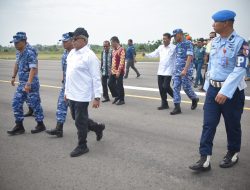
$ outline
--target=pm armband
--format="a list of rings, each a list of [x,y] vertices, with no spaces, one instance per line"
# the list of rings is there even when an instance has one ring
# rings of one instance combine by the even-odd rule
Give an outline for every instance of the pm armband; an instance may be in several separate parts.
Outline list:
[[[247,68],[249,61],[248,57],[247,57],[243,55],[239,55],[241,56],[237,56],[237,60],[236,67],[238,67]]]

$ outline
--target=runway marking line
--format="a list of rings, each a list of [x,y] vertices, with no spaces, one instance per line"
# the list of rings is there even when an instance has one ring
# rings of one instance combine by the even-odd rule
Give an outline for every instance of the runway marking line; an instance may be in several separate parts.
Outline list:
[[[133,86],[124,86],[125,89],[138,90],[146,91],[150,91],[155,92],[159,90],[155,88],[138,87],[134,86]],[[144,99],[155,100],[159,100],[161,99],[157,97],[145,96],[135,95],[129,94],[125,94],[125,96],[130,97]],[[60,89],[61,87],[50,85],[40,84],[41,87],[50,88]],[[205,93],[200,92],[196,92],[197,95],[201,96],[205,96]],[[182,100],[181,102],[184,103],[190,104],[193,102],[189,101]],[[10,81],[0,80],[1,83],[10,83]],[[244,107],[244,110],[250,111],[250,107]],[[204,103],[202,102],[198,102],[199,105],[204,105]],[[250,97],[248,96],[246,96],[246,100],[250,100]],[[182,90],[181,93],[181,94],[185,94]],[[172,101],[172,99],[167,99],[170,101]],[[17,84],[18,84],[18,82],[14,82]]]

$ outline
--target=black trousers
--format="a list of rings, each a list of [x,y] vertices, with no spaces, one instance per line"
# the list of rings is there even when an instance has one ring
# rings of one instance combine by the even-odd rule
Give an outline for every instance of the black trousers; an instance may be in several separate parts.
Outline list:
[[[75,125],[77,129],[78,139],[78,146],[82,147],[86,147],[87,145],[87,136],[88,130],[92,131],[97,132],[101,130],[98,124],[92,120],[88,118],[88,108],[89,102],[81,102],[70,100],[69,99],[69,104],[70,110],[73,120],[75,120]]]
[[[111,75],[109,79],[108,85],[111,93],[113,95],[111,96],[119,99],[119,100],[124,101],[124,96],[125,96],[123,84],[123,78],[124,74],[122,74],[117,78],[116,79],[116,75]]]
[[[166,76],[158,75],[158,85],[161,98],[162,104],[163,105],[167,105],[167,92],[172,98],[173,96],[173,91],[170,85],[170,84],[172,77],[173,76]]]
[[[103,98],[105,99],[109,99],[108,90],[108,82],[109,76],[102,76],[102,80],[103,94]]]

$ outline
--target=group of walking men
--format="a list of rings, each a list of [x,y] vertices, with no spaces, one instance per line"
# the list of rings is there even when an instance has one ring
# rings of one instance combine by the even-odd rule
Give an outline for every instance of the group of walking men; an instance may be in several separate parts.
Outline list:
[[[239,159],[239,153],[241,145],[241,116],[243,112],[244,103],[245,99],[244,90],[246,86],[244,79],[249,58],[249,47],[246,41],[235,32],[233,26],[236,14],[232,11],[228,10],[224,10],[216,13],[212,16],[214,23],[213,25],[214,31],[221,35],[212,40],[210,46],[209,57],[206,80],[204,86],[206,92],[206,96],[204,106],[204,112],[203,127],[199,147],[200,158],[197,162],[190,166],[190,169],[197,171],[207,171],[211,169],[210,159],[212,154],[213,141],[215,134],[221,115],[224,117],[228,143],[227,148],[228,150],[219,167],[226,168],[231,167],[237,163]],[[114,36],[111,39],[112,52],[109,41],[104,41],[104,51],[101,58],[102,83],[101,85],[100,68],[99,62],[94,52],[88,47],[88,32],[83,28],[78,28],[72,33],[68,33],[64,34],[62,39],[65,50],[62,59],[63,76],[62,87],[58,100],[57,119],[57,125],[55,129],[47,130],[47,134],[63,137],[63,125],[69,104],[72,117],[75,121],[78,137],[78,146],[69,154],[73,157],[81,155],[89,151],[87,144],[87,134],[89,129],[95,131],[98,140],[102,139],[103,131],[106,125],[97,123],[88,118],[88,106],[90,101],[93,101],[92,107],[97,108],[100,106],[100,99],[103,90],[104,102],[109,100],[107,86],[109,86],[115,104],[120,105],[124,104],[124,95],[123,80],[125,72],[125,50],[120,44],[118,37]],[[181,101],[180,90],[182,85],[185,92],[192,101],[191,109],[195,109],[199,100],[192,88],[191,84],[193,68],[192,64],[193,60],[193,48],[192,43],[184,38],[182,29],[175,29],[172,34],[167,33],[163,34],[163,45],[159,46],[154,52],[144,55],[148,57],[160,57],[158,72],[158,82],[161,99],[161,105],[158,109],[160,110],[169,108],[167,100],[167,93],[172,97],[175,107],[171,114],[173,115],[181,113],[180,105]],[[13,107],[16,125],[12,130],[7,132],[12,135],[24,133],[23,120],[23,104],[26,100],[34,111],[35,118],[37,122],[37,126],[30,132],[35,133],[46,130],[43,120],[44,117],[39,94],[39,82],[37,74],[37,68],[38,64],[36,51],[28,44],[26,34],[22,32],[18,32],[13,38],[17,52],[17,58],[11,82],[14,86],[17,73],[19,77],[19,84],[13,99],[12,107]],[[176,45],[170,43],[171,37],[175,37]],[[170,86],[170,82],[173,77],[173,91]],[[137,76],[141,76],[138,71]],[[102,89],[102,84],[105,88]]]
[[[163,33],[163,44],[158,47],[154,52],[147,54],[142,54],[145,56],[150,58],[153,57],[160,57],[157,75],[158,75],[158,85],[161,98],[161,106],[157,109],[161,110],[170,108],[169,107],[167,99],[167,93],[172,97],[175,106],[173,110],[170,114],[172,115],[181,114],[180,102],[181,104],[181,94],[180,96],[181,86],[182,86],[185,92],[192,101],[191,109],[193,110],[196,109],[199,99],[194,91],[193,91],[191,83],[193,72],[192,62],[193,52],[193,48],[192,43],[184,38],[183,32],[182,28],[174,30],[172,35],[168,33]],[[171,44],[171,37],[174,37],[177,45]],[[172,90],[170,82],[173,75],[173,88]]]

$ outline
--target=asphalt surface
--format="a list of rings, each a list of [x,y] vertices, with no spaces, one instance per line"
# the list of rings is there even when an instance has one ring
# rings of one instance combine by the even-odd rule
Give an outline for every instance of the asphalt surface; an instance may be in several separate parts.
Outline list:
[[[246,100],[244,112],[242,116],[242,146],[239,163],[235,167],[228,169],[220,169],[219,163],[227,151],[227,143],[223,117],[218,127],[214,142],[213,154],[211,162],[213,170],[203,173],[195,173],[187,167],[199,159],[198,149],[200,136],[202,128],[204,94],[199,94],[200,101],[197,110],[190,110],[191,103],[186,95],[182,95],[182,114],[174,116],[169,114],[173,108],[173,104],[170,99],[170,109],[162,111],[156,109],[160,104],[159,93],[157,89],[157,63],[137,63],[136,65],[142,76],[137,80],[135,74],[131,69],[129,77],[125,82],[126,104],[121,106],[112,105],[111,102],[103,103],[99,109],[93,109],[89,106],[89,117],[106,125],[103,139],[97,143],[95,134],[90,132],[88,136],[88,146],[91,152],[76,158],[72,158],[68,155],[75,147],[77,143],[76,129],[69,113],[64,128],[64,138],[56,138],[49,136],[45,133],[31,134],[30,130],[36,125],[34,118],[26,118],[24,122],[26,133],[18,136],[8,136],[6,132],[14,126],[14,121],[11,103],[15,88],[10,85],[14,61],[8,61],[0,60],[0,190],[7,190],[60,190],[100,190],[156,190],[177,189],[198,190],[202,189],[225,190],[231,189],[244,190],[249,189],[250,183],[250,90],[246,88]],[[62,76],[60,61],[39,61],[39,72],[41,87],[40,91],[45,117],[44,122],[47,128],[54,128],[56,123],[55,115],[57,100]],[[27,111],[27,105],[23,106]]]

